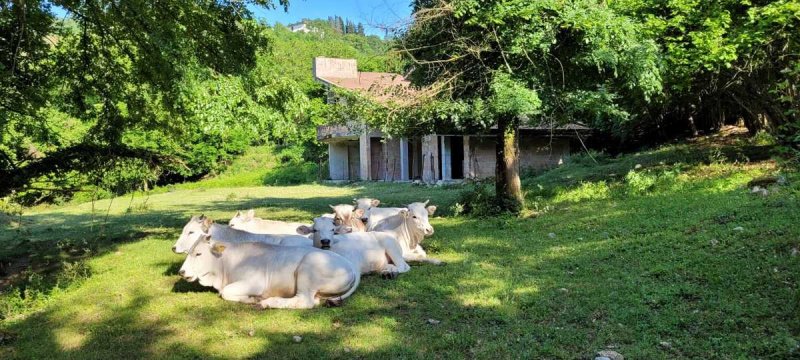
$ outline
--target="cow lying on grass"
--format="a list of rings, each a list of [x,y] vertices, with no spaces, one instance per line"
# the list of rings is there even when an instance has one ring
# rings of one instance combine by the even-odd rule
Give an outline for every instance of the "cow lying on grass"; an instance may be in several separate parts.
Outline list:
[[[240,211],[229,221],[229,226],[232,228],[242,230],[253,233],[262,234],[287,234],[296,235],[296,229],[300,226],[304,225],[308,226],[309,224],[294,222],[289,222],[263,219],[255,216],[255,211],[251,209],[244,213]]]
[[[206,234],[211,235],[215,239],[228,242],[259,242],[276,245],[295,246],[302,246],[311,247],[313,244],[309,238],[294,233],[293,235],[285,234],[258,234],[246,231],[235,229],[225,225],[215,224],[213,220],[203,215],[192,217],[184,227],[180,237],[172,248],[173,252],[180,253],[188,253],[189,249],[194,243],[194,235],[201,234]]]
[[[189,282],[197,281],[204,286],[211,286],[218,290],[223,299],[258,305],[262,308],[283,308],[308,309],[320,304],[321,299],[325,299],[329,305],[339,305],[341,301],[354,293],[360,283],[360,273],[349,261],[334,252],[317,249],[313,247],[284,246],[250,242],[242,243],[215,241],[213,235],[195,233],[189,237],[193,244],[188,248],[189,253],[178,273]]]
[[[351,227],[353,232],[366,232],[366,224],[361,220],[365,213],[363,209],[356,208],[352,205],[345,204],[335,205],[337,206],[329,205],[334,212],[333,215],[333,224],[337,226],[347,227]]]
[[[380,200],[371,198],[360,198],[358,199],[354,199],[355,204],[355,208],[363,211],[359,219],[366,223],[369,217],[372,208],[377,208],[380,204]]]
[[[399,273],[405,273],[411,269],[403,258],[403,252],[395,237],[387,233],[379,232],[354,232],[347,226],[347,233],[335,234],[337,227],[332,219],[327,217],[314,218],[313,227],[303,226],[298,227],[297,232],[301,234],[311,234],[315,247],[326,249],[327,248],[349,260],[356,268],[360,269],[360,274],[365,274],[378,272],[387,278],[394,278]]]
[[[367,232],[385,232],[396,238],[402,249],[404,259],[409,262],[424,262],[439,265],[443,264],[440,260],[428,257],[421,245],[424,237],[433,235],[435,229],[430,225],[428,217],[436,212],[436,206],[428,206],[429,201],[422,203],[418,202],[410,204],[404,208],[371,208],[366,228]],[[342,221],[342,226],[360,217],[362,209],[355,208],[350,215],[345,214],[347,205],[338,205],[342,213],[337,215]],[[364,231],[359,227],[352,227],[351,231]]]

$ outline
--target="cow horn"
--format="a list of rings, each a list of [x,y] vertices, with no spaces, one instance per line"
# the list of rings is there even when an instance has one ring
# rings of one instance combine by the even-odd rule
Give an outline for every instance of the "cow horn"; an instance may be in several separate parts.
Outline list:
[[[423,203],[424,206],[428,206],[426,205],[428,204],[430,200],[429,199],[427,200]]]

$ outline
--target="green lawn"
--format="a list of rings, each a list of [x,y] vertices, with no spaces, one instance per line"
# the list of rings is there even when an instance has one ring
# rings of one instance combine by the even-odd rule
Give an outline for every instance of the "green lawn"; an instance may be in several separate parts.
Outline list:
[[[749,153],[675,146],[618,159],[603,159],[599,166],[580,158],[576,163],[524,180],[529,206],[526,217],[477,219],[449,215],[461,189],[375,183],[346,186],[306,185],[298,186],[182,189],[150,196],[99,201],[85,204],[37,210],[0,222],[0,257],[22,257],[18,249],[35,252],[35,263],[62,265],[45,277],[26,272],[27,281],[6,290],[0,301],[5,320],[0,325],[0,358],[310,358],[467,358],[592,358],[595,351],[612,348],[630,359],[689,358],[800,358],[800,184],[800,177],[788,173],[789,185],[773,187],[769,196],[751,195],[745,185],[754,178],[779,172],[771,161],[746,162]],[[176,273],[183,259],[169,250],[189,215],[203,213],[224,222],[238,209],[256,208],[260,215],[277,219],[306,220],[336,204],[364,195],[377,197],[389,206],[431,198],[444,216],[431,219],[437,233],[425,243],[428,253],[447,262],[445,266],[418,265],[395,281],[366,276],[355,295],[338,308],[318,308],[310,311],[262,310],[221,300],[215,292],[182,281]],[[300,344],[292,342],[294,334],[304,337]],[[23,300],[16,291],[29,294]]]

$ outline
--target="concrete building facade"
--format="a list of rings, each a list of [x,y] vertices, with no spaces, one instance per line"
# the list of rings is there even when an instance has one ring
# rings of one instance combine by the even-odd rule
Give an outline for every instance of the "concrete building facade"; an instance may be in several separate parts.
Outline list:
[[[360,180],[405,181],[419,180],[428,183],[443,181],[484,178],[494,176],[496,155],[495,148],[495,135],[490,131],[484,134],[433,134],[411,138],[390,138],[361,124],[352,123],[347,125],[329,125],[317,127],[317,139],[328,144],[329,172],[331,180]],[[520,128],[519,139],[520,158],[519,165],[522,170],[528,168],[538,169],[555,167],[563,163],[569,155],[578,137],[588,136],[590,129],[580,124],[569,124],[561,127],[546,127],[524,126]],[[375,93],[377,97],[386,96],[385,92],[377,91],[388,86],[408,86],[408,81],[398,74],[362,72],[357,71],[357,62],[353,59],[315,58],[313,68],[315,78],[329,89],[334,86]]]

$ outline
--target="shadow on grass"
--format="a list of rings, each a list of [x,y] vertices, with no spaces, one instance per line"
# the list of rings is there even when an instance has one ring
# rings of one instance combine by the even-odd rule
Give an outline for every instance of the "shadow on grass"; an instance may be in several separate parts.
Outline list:
[[[393,282],[365,276],[357,293],[340,308],[323,308],[306,311],[263,311],[211,297],[181,280],[173,283],[153,281],[154,288],[173,286],[160,298],[135,288],[128,289],[132,299],[82,326],[59,311],[71,306],[55,304],[49,310],[3,326],[18,337],[4,350],[14,357],[98,358],[122,354],[131,358],[176,357],[321,358],[590,358],[595,351],[610,347],[630,358],[793,357],[791,341],[800,335],[799,274],[788,250],[799,245],[800,230],[788,224],[800,223],[800,207],[794,199],[779,207],[773,206],[776,200],[753,197],[739,189],[660,194],[616,201],[575,203],[533,219],[435,219],[436,234],[424,242],[431,256],[446,258],[448,266],[417,266]],[[334,198],[244,200],[232,205],[246,207],[251,200],[312,212],[324,211],[326,201]],[[164,320],[144,309],[157,302],[169,303],[178,309]],[[73,328],[91,329],[82,341],[71,343],[61,332]],[[164,277],[175,277],[177,260],[155,264]],[[291,340],[296,334],[304,337],[300,345]],[[227,346],[243,351],[226,353]]]

